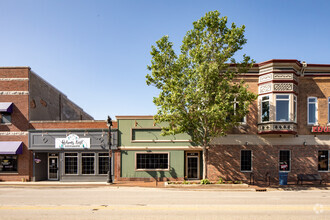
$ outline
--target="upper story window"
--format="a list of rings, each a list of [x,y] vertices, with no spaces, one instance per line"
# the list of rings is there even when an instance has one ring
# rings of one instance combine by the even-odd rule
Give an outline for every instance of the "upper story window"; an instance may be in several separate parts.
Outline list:
[[[317,124],[317,98],[315,97],[308,97],[307,112],[307,120],[308,124]]]
[[[266,122],[270,120],[270,107],[269,96],[263,96],[261,100],[261,120],[262,122]]]
[[[0,123],[11,123],[11,113],[5,112],[1,112],[0,115]]]
[[[281,121],[285,122],[289,121],[289,102],[290,100],[289,95],[276,95],[276,121]]]
[[[236,109],[240,108],[239,107],[239,103],[236,98],[235,96],[234,101],[234,112],[236,115]],[[239,121],[240,123],[245,124],[246,122],[246,116],[242,117]]]
[[[297,122],[297,97],[295,96],[293,96],[293,101],[294,99],[293,106],[293,118],[294,122]]]
[[[330,124],[330,97],[328,97],[328,124]]]

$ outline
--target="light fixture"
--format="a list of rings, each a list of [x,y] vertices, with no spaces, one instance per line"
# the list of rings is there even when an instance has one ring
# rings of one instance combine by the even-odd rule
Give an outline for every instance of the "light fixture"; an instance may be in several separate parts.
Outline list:
[[[248,142],[246,142],[245,145],[248,146]]]
[[[305,147],[307,145],[306,141],[304,141],[303,144]]]

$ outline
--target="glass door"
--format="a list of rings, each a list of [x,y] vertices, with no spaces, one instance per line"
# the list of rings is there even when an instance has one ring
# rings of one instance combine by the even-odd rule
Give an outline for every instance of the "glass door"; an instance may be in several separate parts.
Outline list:
[[[187,156],[187,172],[188,176],[187,174],[188,179],[198,179],[199,163],[198,161],[199,157],[197,156]]]
[[[51,180],[58,180],[58,157],[49,157],[48,160],[48,179]]]

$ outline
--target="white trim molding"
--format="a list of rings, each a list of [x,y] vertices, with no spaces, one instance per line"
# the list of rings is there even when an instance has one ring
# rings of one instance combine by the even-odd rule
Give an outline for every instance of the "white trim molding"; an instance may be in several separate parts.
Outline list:
[[[29,91],[0,91],[0,95],[29,95]]]
[[[28,135],[28,132],[0,132],[0,136],[15,136]]]

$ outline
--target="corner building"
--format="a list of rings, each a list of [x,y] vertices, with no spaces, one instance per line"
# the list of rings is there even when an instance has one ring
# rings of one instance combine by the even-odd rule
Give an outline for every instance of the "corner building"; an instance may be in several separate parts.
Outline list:
[[[279,173],[288,173],[288,182],[297,182],[297,174],[319,174],[327,181],[330,177],[329,166],[330,136],[330,65],[320,64],[309,64],[294,60],[285,60],[275,59],[253,65],[249,72],[239,76],[258,97],[250,106],[250,111],[239,126],[231,130],[227,136],[215,138],[207,152],[207,175],[210,180],[217,181],[220,177],[229,181],[243,181],[249,183],[265,183],[278,184]],[[119,146],[120,150],[117,154],[116,170],[118,179],[128,180],[145,179],[200,179],[202,175],[202,150],[200,146],[193,146],[188,135],[163,137],[159,135],[161,126],[154,123],[151,116],[118,116]]]

